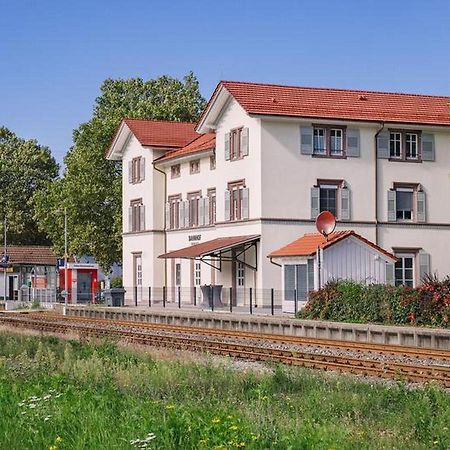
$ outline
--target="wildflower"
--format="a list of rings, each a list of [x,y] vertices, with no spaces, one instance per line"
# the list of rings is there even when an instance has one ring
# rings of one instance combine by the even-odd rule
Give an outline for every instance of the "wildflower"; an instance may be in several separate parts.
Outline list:
[[[29,403],[29,408],[34,409],[36,406],[36,404],[32,403],[30,405]]]
[[[44,422],[46,422],[46,421],[50,420],[51,416],[47,416],[44,418]]]
[[[49,450],[57,450],[57,446],[55,445],[51,445],[50,447],[49,445]]]
[[[174,409],[176,407],[173,405],[167,405],[165,408],[168,410]]]
[[[246,444],[244,444],[246,443],[241,441],[240,443],[236,444],[237,449],[238,448],[242,448],[245,447]]]
[[[42,398],[45,400],[47,400],[51,398],[51,395],[49,394],[47,395],[46,395]]]
[[[238,426],[234,425],[233,425],[229,427],[230,431],[234,431],[238,430]]]
[[[229,415],[228,414],[227,419],[231,420],[232,418],[233,420],[233,416]]]
[[[217,424],[221,422],[220,418],[216,417],[212,419],[212,423],[215,424]]]
[[[59,436],[57,436],[55,440],[56,443],[59,443],[63,441],[63,438]]]

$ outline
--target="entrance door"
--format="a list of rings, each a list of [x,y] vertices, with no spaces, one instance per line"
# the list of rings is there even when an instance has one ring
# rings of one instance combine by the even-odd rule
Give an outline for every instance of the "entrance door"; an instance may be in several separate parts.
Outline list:
[[[8,285],[8,299],[11,300],[16,300],[15,296],[14,295],[14,276],[9,276]]]
[[[201,262],[193,260],[191,262],[191,302],[198,305],[201,301]]]
[[[142,300],[142,254],[134,254],[134,266],[133,289],[133,299],[135,305],[139,304]]]
[[[92,297],[91,286],[92,278],[92,274],[88,272],[89,273],[84,273],[79,271],[77,275],[77,303],[85,303],[91,301]]]

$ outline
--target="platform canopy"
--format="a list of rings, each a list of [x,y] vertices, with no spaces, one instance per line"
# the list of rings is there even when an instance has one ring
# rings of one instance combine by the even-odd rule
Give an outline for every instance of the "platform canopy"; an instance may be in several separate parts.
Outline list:
[[[160,255],[159,258],[168,259],[185,259],[198,260],[204,262],[220,271],[222,261],[233,261],[240,262],[257,271],[257,262],[254,267],[238,258],[249,249],[253,247],[257,251],[256,243],[260,240],[260,235],[246,235],[240,236],[222,237],[176,250]],[[257,261],[257,255],[255,255],[255,261]],[[236,250],[234,253],[232,250]]]

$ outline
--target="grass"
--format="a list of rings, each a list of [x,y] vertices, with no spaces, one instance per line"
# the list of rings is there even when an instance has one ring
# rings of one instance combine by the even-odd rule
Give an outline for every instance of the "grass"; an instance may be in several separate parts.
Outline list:
[[[444,449],[450,447],[450,395],[436,385],[413,389],[402,383],[389,384],[361,382],[353,378],[306,370],[278,366],[269,371],[256,372],[235,370],[228,361],[218,364],[216,358],[204,363],[156,360],[147,354],[122,349],[110,342],[93,344],[59,340],[53,337],[23,336],[2,332],[0,336],[0,449],[131,449],[136,448],[169,449],[383,449]]]

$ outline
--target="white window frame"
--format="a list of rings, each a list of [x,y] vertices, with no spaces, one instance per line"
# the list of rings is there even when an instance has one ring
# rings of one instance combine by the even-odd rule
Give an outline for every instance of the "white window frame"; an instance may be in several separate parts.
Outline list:
[[[313,132],[313,154],[320,155],[326,155],[327,153],[327,136],[326,129],[324,128],[318,127],[314,127]],[[323,147],[319,149],[319,138],[321,138],[323,143]],[[319,132],[323,133],[320,137]]]
[[[415,211],[415,189],[411,188],[398,187],[395,189],[396,195],[397,198],[397,192],[406,192],[411,193],[412,197],[412,201],[411,218],[399,218],[398,216],[398,212],[400,211],[398,207],[398,200],[396,199],[396,221],[401,222],[412,222],[414,221],[416,212]],[[403,211],[408,211],[406,210],[400,210]]]
[[[389,150],[390,158],[395,159],[402,159],[402,132],[398,131],[390,131],[389,140]]]
[[[402,271],[401,283],[398,283],[397,271],[399,270],[397,267],[397,263],[394,264],[394,281],[396,286],[400,285],[404,285],[409,286],[406,283],[407,280],[411,280],[413,289],[416,285],[415,277],[416,269],[416,255],[413,253],[398,253],[395,255],[402,263],[401,271]],[[407,269],[405,266],[404,262],[406,258],[410,258],[412,261],[412,278],[406,278],[405,272]]]
[[[336,218],[339,217],[339,191],[340,187],[338,185],[334,184],[320,184],[318,185],[319,189],[319,213],[330,209],[323,209],[322,211],[321,204],[321,199],[322,189],[332,189],[336,191],[336,197],[335,214],[334,214]]]
[[[419,156],[419,136],[417,133],[413,132],[405,132],[405,159],[408,160],[418,160]],[[415,154],[414,156],[408,156],[408,151],[411,152],[412,147],[412,143],[416,147],[414,148]],[[408,137],[412,136],[416,137],[415,138],[414,142],[410,140],[408,143]]]
[[[199,262],[195,261],[194,270],[194,285],[196,286],[200,286],[201,284],[201,262]]]
[[[242,261],[237,261],[236,264],[236,285],[238,288],[243,287],[245,287],[245,265]]]
[[[343,129],[339,128],[331,128],[330,131],[330,155],[333,156],[342,156],[344,147],[343,142],[344,136]],[[339,142],[340,145],[339,145],[337,150],[333,148],[333,141],[334,139],[334,143]],[[333,134],[339,134],[340,136],[335,135],[334,137]]]

